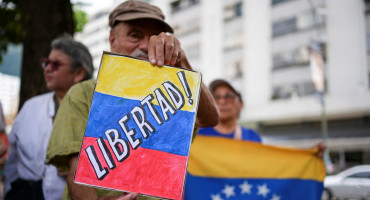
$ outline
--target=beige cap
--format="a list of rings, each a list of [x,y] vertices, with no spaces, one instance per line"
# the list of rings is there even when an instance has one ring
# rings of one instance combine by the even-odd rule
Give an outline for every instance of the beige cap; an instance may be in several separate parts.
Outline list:
[[[127,21],[139,19],[150,19],[158,21],[164,26],[164,30],[167,32],[173,33],[174,32],[171,26],[164,21],[165,17],[161,10],[157,7],[144,2],[140,1],[129,0],[119,5],[110,13],[109,18],[109,25],[112,29],[116,23],[120,21]]]
[[[232,85],[232,82],[229,82],[225,80],[219,79],[215,79],[217,80],[212,81],[210,85],[209,86],[209,90],[211,91],[212,95],[216,89],[220,86],[224,86],[228,87],[234,92],[236,92],[234,93],[241,99],[239,100],[243,102],[242,97],[240,92],[236,89],[237,87]]]

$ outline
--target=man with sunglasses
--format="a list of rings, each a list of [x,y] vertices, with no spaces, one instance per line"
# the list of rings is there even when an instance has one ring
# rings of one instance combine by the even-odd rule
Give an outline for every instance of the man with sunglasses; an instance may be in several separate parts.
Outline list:
[[[198,134],[203,135],[223,137],[232,138],[242,140],[246,140],[256,142],[261,142],[261,138],[257,132],[253,130],[242,127],[238,125],[238,119],[241,111],[243,107],[243,101],[240,92],[235,89],[230,83],[226,81],[221,79],[217,79],[210,84],[209,88],[215,100],[220,113],[220,120],[218,124],[213,127],[209,127],[201,128],[198,132]]]
[[[51,46],[51,51],[48,58],[42,59],[41,66],[43,69],[46,86],[52,92],[36,96],[26,101],[17,116],[12,128],[9,138],[10,146],[7,161],[4,170],[4,192],[6,200],[17,199],[38,199],[36,200],[49,199],[54,200],[61,199],[65,185],[65,176],[58,175],[57,168],[51,165],[45,164],[47,146],[53,125],[54,117],[63,98],[71,86],[77,83],[91,78],[93,70],[92,58],[87,48],[81,43],[74,40],[68,34],[52,41]]]
[[[126,1],[115,8],[109,15],[109,21],[110,31],[109,40],[112,52],[124,54],[139,58],[148,61],[154,65],[160,66],[167,65],[188,69],[192,69],[183,50],[181,49],[180,42],[172,35],[173,31],[172,27],[164,21],[165,17],[160,9],[147,3],[140,1]],[[105,190],[96,189],[91,187],[75,184],[73,180],[79,153],[87,121],[95,84],[95,80],[90,80],[77,85],[71,88],[62,103],[55,122],[53,132],[48,147],[47,162],[68,170],[67,181],[68,194],[66,191],[63,199],[120,199],[124,200],[133,199],[137,199],[138,195],[137,193],[124,194]],[[218,120],[218,112],[211,94],[203,84],[202,85],[196,121],[196,126],[213,126],[217,124]],[[139,199],[152,199],[140,196]],[[128,183],[131,184],[139,184],[137,183]]]

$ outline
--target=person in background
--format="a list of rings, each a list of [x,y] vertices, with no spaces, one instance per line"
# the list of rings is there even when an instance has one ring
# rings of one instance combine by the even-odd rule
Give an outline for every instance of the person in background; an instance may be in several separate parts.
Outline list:
[[[241,111],[243,107],[243,102],[241,94],[236,88],[231,83],[221,79],[218,79],[211,82],[209,88],[216,102],[220,115],[219,123],[213,127],[204,127],[199,129],[198,134],[201,135],[213,136],[231,138],[239,140],[243,140],[248,141],[262,143],[262,140],[260,136],[256,131],[242,127],[238,125],[238,121]],[[313,148],[317,148],[318,150],[316,155],[322,159],[326,148],[326,146],[321,142],[313,146]]]
[[[226,81],[221,79],[216,79],[208,86],[216,102],[217,106],[219,110],[220,118],[219,122],[216,126],[212,127],[208,127],[200,128],[198,132],[199,135],[203,135],[223,137],[232,138],[241,140],[245,140],[262,143],[261,138],[257,132],[251,129],[248,129],[239,125],[238,126],[238,121],[240,113],[243,107],[243,101],[240,92],[235,89],[230,83]]]
[[[3,177],[4,172],[3,168],[6,162],[7,153],[8,145],[8,139],[5,130],[5,119],[3,111],[1,101],[0,104],[0,177]],[[3,195],[3,183],[1,179],[0,181],[0,199],[2,199]]]
[[[127,1],[120,4],[110,13],[109,18],[110,33],[109,38],[110,46],[112,52],[128,55],[148,61],[152,64],[159,66],[168,65],[191,70],[193,69],[190,65],[184,52],[181,48],[179,40],[172,35],[173,29],[164,21],[165,17],[160,9],[147,3],[140,1]],[[67,192],[64,193],[63,199],[119,199],[126,200],[139,198],[137,193],[124,194],[107,190],[102,190],[74,183],[73,180],[83,137],[87,121],[95,84],[95,80],[90,80],[75,85],[67,94],[61,105],[60,109],[56,118],[49,144],[47,154],[47,162],[61,168],[69,170],[67,177]],[[202,83],[196,122],[196,126],[215,126],[218,122],[218,112],[212,96],[206,87]],[[141,199],[146,197],[139,197]]]
[[[0,141],[0,170],[2,170],[6,162],[6,157],[7,149],[6,144],[3,143],[3,141]]]
[[[8,141],[7,136],[5,132],[5,118],[4,116],[1,101],[0,103],[0,172],[1,176],[3,174],[3,170],[2,170],[5,164],[6,160],[6,154],[8,147]]]
[[[65,185],[65,176],[53,166],[45,163],[47,146],[53,125],[54,117],[63,98],[71,86],[81,81],[86,80],[91,78],[93,70],[92,58],[87,48],[81,43],[74,40],[67,34],[52,41],[51,46],[51,51],[48,57],[41,61],[41,66],[44,71],[44,76],[47,88],[52,92],[36,96],[26,101],[17,116],[9,137],[10,146],[8,158],[5,168],[4,181],[5,185],[4,190],[6,200],[19,199],[38,199],[36,200],[48,199],[52,200],[61,199]]]

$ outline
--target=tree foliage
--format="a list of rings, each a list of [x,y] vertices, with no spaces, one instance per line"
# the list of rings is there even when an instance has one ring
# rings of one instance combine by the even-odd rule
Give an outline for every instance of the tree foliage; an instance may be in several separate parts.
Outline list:
[[[6,52],[8,43],[23,44],[20,97],[19,109],[26,100],[36,95],[43,93],[47,91],[42,70],[40,66],[40,59],[48,56],[50,49],[50,44],[52,40],[61,35],[66,33],[73,35],[76,30],[80,32],[87,21],[86,13],[76,8],[74,15],[70,0],[3,0],[0,4],[0,63],[2,59],[2,55]]]
[[[23,0],[2,0],[0,3],[0,64],[2,61],[2,57],[7,51],[7,47],[9,43],[15,44],[17,45],[22,43],[22,36],[24,35],[22,31],[22,23],[21,21],[23,12],[22,7]],[[88,21],[86,12],[80,9],[79,5],[72,5],[73,10],[74,32],[82,32],[83,28]]]
[[[77,6],[75,5],[73,5],[73,17],[75,25],[74,31],[77,32],[82,32],[83,28],[88,21],[87,16],[87,14]]]
[[[22,7],[21,3],[23,3],[21,1],[13,0],[3,0],[0,4],[0,64],[2,61],[2,55],[7,52],[7,47],[9,43],[18,44],[20,44],[22,40],[22,36],[21,15],[22,13],[20,8]]]

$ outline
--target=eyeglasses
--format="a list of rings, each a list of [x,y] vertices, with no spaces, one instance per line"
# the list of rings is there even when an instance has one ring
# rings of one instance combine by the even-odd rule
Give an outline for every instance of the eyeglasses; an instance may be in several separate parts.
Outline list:
[[[225,99],[225,101],[230,102],[231,102],[238,96],[234,94],[227,93],[226,95],[222,96],[223,95],[214,94],[213,96],[216,101],[218,101],[222,99]]]
[[[51,66],[51,70],[54,71],[58,70],[61,65],[68,65],[64,63],[59,62],[61,61],[59,60],[53,60],[46,58],[42,59],[41,60],[41,67],[45,70],[48,65],[50,64]]]

